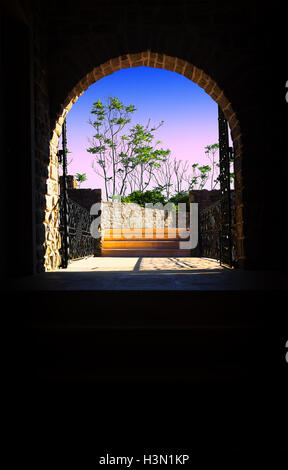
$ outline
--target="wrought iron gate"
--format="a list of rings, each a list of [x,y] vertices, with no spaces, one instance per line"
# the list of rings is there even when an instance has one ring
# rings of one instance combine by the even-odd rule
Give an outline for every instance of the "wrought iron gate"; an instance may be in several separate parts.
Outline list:
[[[74,201],[68,198],[66,180],[67,182],[67,151],[66,128],[66,120],[64,120],[62,131],[62,149],[58,153],[59,162],[62,164],[63,172],[61,194],[59,198],[60,222],[61,248],[60,247],[61,265],[62,268],[66,268],[68,264],[69,260],[82,258],[94,254],[95,241],[90,232],[90,226],[94,218],[87,210]]]
[[[60,198],[60,230],[62,241],[63,242],[60,250],[61,258],[64,262],[63,264],[67,266],[69,260],[73,260],[83,258],[94,254],[94,239],[91,235],[90,231],[90,227],[94,217],[90,215],[90,212],[71,199],[67,198],[67,233],[69,249],[67,263],[65,263],[65,242],[64,238],[65,234],[65,214],[64,205],[65,203],[63,195]]]
[[[236,253],[235,194],[230,188],[230,165],[233,160],[233,148],[229,147],[228,130],[228,124],[220,107],[218,105],[218,120],[219,142],[219,167],[220,171],[219,175],[220,185],[220,200],[206,208],[201,210],[199,216],[200,238],[201,256],[213,258],[218,260],[222,263],[231,266],[234,264]]]
[[[221,251],[220,246],[220,239],[221,217],[221,210],[220,201],[218,201],[205,208],[200,210],[199,213],[200,242],[200,250],[201,256],[218,260],[220,260],[220,255]]]

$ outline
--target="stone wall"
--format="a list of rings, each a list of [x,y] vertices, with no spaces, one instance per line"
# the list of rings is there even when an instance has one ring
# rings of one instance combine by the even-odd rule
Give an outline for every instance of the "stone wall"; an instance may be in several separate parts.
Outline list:
[[[198,205],[199,210],[206,208],[212,205],[221,199],[221,191],[219,190],[209,190],[203,189],[201,190],[191,190],[189,193],[189,202],[192,203],[198,203],[199,207]],[[235,196],[235,190],[231,189],[231,194],[234,198]]]
[[[72,102],[64,108],[63,114],[59,118],[54,129],[50,142],[49,151],[49,160],[47,186],[45,218],[44,222],[45,230],[44,244],[43,245],[45,250],[44,261],[44,267],[46,271],[54,270],[59,268],[61,264],[60,248],[61,246],[61,238],[59,230],[60,219],[59,208],[59,197],[60,193],[58,156],[57,156],[60,134],[61,136],[63,122],[72,106],[73,102]],[[78,99],[75,97],[74,102]]]
[[[60,133],[60,129],[53,132],[53,137],[50,142],[50,154],[49,169],[47,181],[47,189],[45,197],[46,203],[44,224],[45,230],[45,237],[44,246],[45,250],[44,261],[44,266],[46,271],[59,268],[61,264],[60,250],[61,246],[61,238],[59,228],[60,224],[59,199],[60,192],[59,187],[59,172],[57,151]]]
[[[58,143],[61,132],[61,127],[56,127],[52,136],[49,119],[50,104],[49,88],[47,78],[47,45],[42,33],[42,24],[41,9],[39,5],[35,11],[33,38],[34,66],[35,131],[35,181],[36,229],[36,260],[38,272],[58,268],[61,262],[60,254],[61,238],[59,230],[60,222],[60,218],[58,202],[59,192],[59,177],[57,151]]]
[[[164,228],[175,227],[177,222],[176,212],[172,211],[163,210],[155,208],[146,208],[133,203],[124,203],[102,202],[101,227],[102,229],[119,228]]]
[[[66,185],[67,189],[78,189],[79,186],[77,181],[74,175],[67,175],[66,178]],[[63,178],[62,174],[59,178],[60,189],[62,189],[63,185]]]
[[[76,202],[81,206],[85,208],[86,210],[90,212],[90,210],[93,204],[98,203],[102,201],[102,196],[101,189],[91,189],[87,188],[79,189],[73,189],[71,188],[66,190],[69,198]]]
[[[189,193],[189,202],[192,203],[198,203],[199,205],[199,210],[203,209],[203,208],[207,207],[221,199],[221,191],[219,190],[209,190],[203,189],[201,190],[191,190]]]

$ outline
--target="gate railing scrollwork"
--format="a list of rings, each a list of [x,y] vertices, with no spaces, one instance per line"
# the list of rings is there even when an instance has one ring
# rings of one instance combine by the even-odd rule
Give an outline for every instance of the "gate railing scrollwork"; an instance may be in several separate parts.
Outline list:
[[[231,228],[231,240],[228,240],[228,236],[225,229],[225,221],[227,214],[223,210],[223,206],[224,204],[222,199],[204,208],[199,211],[200,250],[201,256],[217,260],[225,264],[234,265],[236,258],[236,232],[235,209],[235,195],[234,191],[230,191],[230,202],[229,206],[231,215],[231,220],[230,224]],[[231,258],[231,262],[227,261]]]
[[[94,217],[84,208],[74,201],[68,198],[67,200],[68,212],[68,222],[67,226],[68,230],[69,246],[69,259],[72,260],[83,258],[94,254],[94,243],[95,241],[90,232],[90,227]],[[60,210],[60,229],[61,239],[65,234],[64,228],[64,200],[63,196],[59,196]],[[63,244],[61,244],[60,255],[65,255],[61,251]]]

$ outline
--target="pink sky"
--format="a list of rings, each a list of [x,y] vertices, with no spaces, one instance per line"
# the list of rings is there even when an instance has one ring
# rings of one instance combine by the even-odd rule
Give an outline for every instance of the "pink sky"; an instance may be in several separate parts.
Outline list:
[[[161,140],[163,149],[169,148],[173,157],[182,160],[189,160],[190,163],[210,164],[203,148],[218,141],[218,110],[217,105],[204,90],[186,78],[174,72],[146,67],[140,67],[122,70],[104,78],[92,85],[78,100],[73,106],[67,117],[67,147],[73,153],[68,155],[68,161],[74,159],[68,167],[68,174],[86,173],[87,181],[81,184],[81,188],[103,188],[103,181],[93,170],[91,166],[92,155],[85,150],[90,146],[87,138],[92,136],[93,129],[88,123],[92,104],[99,99],[105,102],[109,96],[116,96],[126,105],[133,104],[137,108],[129,127],[137,123],[145,125],[150,117],[152,125],[157,124],[164,119],[164,125],[155,132],[155,140]],[[204,187],[209,189],[210,185]]]

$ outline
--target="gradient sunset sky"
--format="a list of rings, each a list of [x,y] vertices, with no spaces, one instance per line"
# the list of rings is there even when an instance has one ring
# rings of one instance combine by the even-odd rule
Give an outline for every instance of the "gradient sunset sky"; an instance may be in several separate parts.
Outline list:
[[[139,67],[121,70],[101,79],[87,89],[73,106],[67,116],[67,147],[73,153],[68,155],[68,161],[72,160],[68,167],[68,174],[86,173],[87,181],[81,184],[81,188],[103,188],[103,180],[93,170],[91,165],[93,156],[85,150],[90,146],[88,138],[93,136],[93,128],[88,123],[92,104],[99,99],[105,103],[109,96],[116,96],[126,105],[133,104],[137,109],[130,124],[129,128],[138,123],[145,126],[151,118],[151,125],[156,125],[163,120],[164,124],[155,133],[155,139],[162,142],[161,147],[170,149],[172,156],[180,160],[187,160],[191,163],[209,164],[209,160],[205,154],[205,146],[218,142],[218,112],[217,103],[201,88],[185,77],[174,72],[148,67]]]

